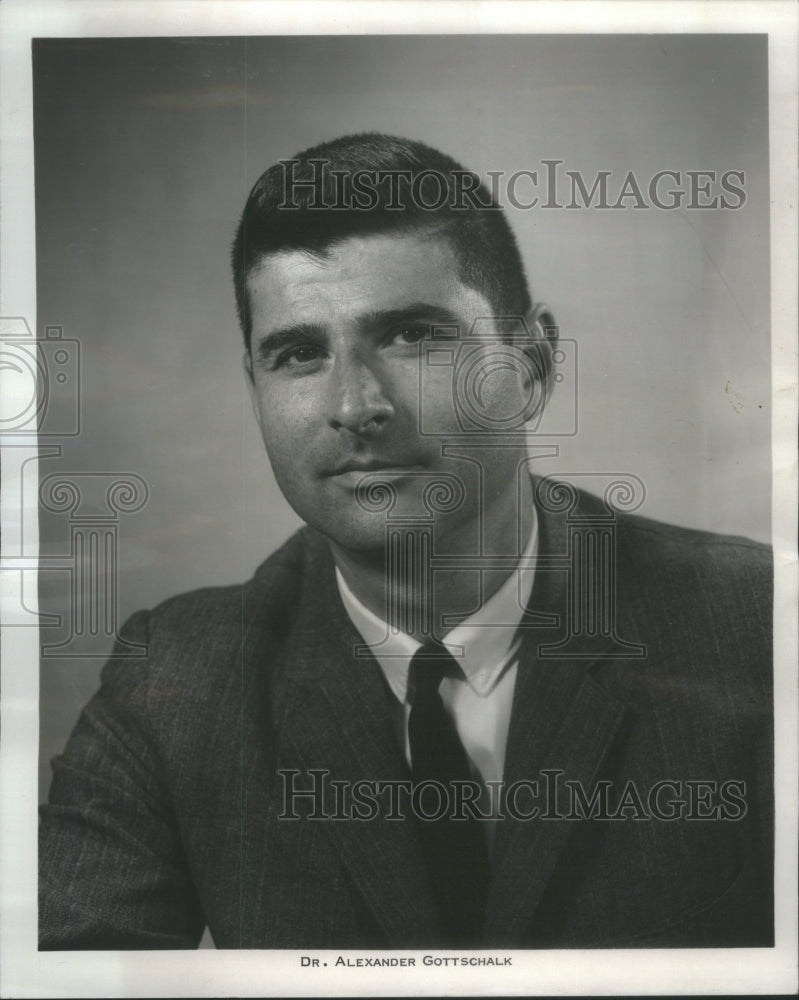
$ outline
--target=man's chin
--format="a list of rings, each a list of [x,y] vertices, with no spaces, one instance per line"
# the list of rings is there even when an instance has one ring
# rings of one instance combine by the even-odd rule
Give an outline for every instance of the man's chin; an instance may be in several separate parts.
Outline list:
[[[329,523],[311,525],[326,536],[333,545],[338,548],[363,555],[370,554],[383,559],[385,553],[387,541],[387,528],[386,521],[373,525],[351,525],[339,523],[332,527]]]
[[[400,544],[402,554],[395,550],[395,555],[402,560],[422,558],[422,550],[418,550],[415,556],[408,551],[409,537],[414,534],[430,558],[435,550],[440,554],[465,551],[476,551],[477,537],[473,526],[464,531],[464,526],[448,518],[426,518],[394,516],[388,521],[383,513],[363,516],[352,520],[342,517],[332,523],[330,519],[306,520],[313,527],[328,538],[334,547],[357,554],[362,558],[370,556],[369,561],[385,560],[388,546]],[[405,541],[396,538],[398,533],[405,537]],[[427,537],[427,542],[421,543],[421,536]]]

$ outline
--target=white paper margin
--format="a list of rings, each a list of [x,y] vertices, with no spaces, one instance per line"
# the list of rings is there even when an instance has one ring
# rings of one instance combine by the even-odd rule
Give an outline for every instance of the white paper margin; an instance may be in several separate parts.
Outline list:
[[[796,568],[797,286],[797,6],[790,2],[508,2],[305,2],[126,0],[99,3],[88,0],[5,0],[0,8],[0,97],[2,104],[0,271],[0,317],[21,316],[36,331],[31,52],[32,37],[228,35],[245,34],[534,33],[769,33],[773,426],[776,669],[775,673],[777,826],[776,851],[776,946],[772,949],[713,949],[514,951],[512,968],[437,969],[420,964],[424,952],[390,952],[416,956],[417,967],[388,972],[367,968],[335,973],[300,968],[300,951],[254,951],[39,953],[36,948],[36,848],[38,721],[38,633],[33,627],[12,627],[22,574],[6,567],[20,540],[20,495],[28,505],[26,524],[35,526],[36,465],[29,461],[21,471],[12,451],[3,453],[2,517],[4,565],[0,569],[4,627],[2,639],[2,730],[0,841],[0,995],[19,997],[402,995],[748,994],[793,993],[797,990],[797,575]],[[13,407],[14,382],[2,371],[3,407]],[[35,587],[28,585],[25,606],[35,611]],[[26,538],[27,553],[35,554],[35,531]]]

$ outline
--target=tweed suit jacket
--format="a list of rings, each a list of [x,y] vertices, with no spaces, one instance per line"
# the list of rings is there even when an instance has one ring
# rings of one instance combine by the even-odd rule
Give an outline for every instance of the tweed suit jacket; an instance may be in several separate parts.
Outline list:
[[[322,800],[298,795],[286,810],[286,776],[304,789],[318,770],[337,782],[395,781],[408,775],[392,724],[390,695],[375,659],[353,654],[360,641],[341,603],[326,539],[305,527],[267,560],[247,585],[195,591],[131,618],[123,635],[149,647],[145,658],[111,659],[62,756],[55,759],[53,784],[40,826],[40,945],[41,949],[195,948],[207,924],[219,948],[427,948],[443,945],[413,821],[337,819],[329,783]],[[506,754],[505,783],[577,782],[587,797],[598,786],[628,805],[610,819],[560,798],[546,817],[524,818],[529,802],[497,823],[483,943],[487,947],[767,946],[773,942],[772,808],[771,563],[767,548],[747,540],[687,530],[620,513],[615,520],[615,629],[574,627],[574,574],[567,569],[574,513],[601,517],[607,510],[599,500],[583,493],[572,511],[539,510],[539,562],[523,634]],[[644,651],[635,657],[617,638]]]

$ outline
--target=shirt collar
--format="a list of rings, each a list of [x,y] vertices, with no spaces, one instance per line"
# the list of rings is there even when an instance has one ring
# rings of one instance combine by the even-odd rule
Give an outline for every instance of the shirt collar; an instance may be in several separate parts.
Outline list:
[[[454,627],[442,641],[457,660],[472,690],[482,698],[489,694],[509,664],[515,660],[519,645],[518,628],[532,591],[538,545],[538,525],[535,510],[530,536],[517,566],[500,588],[474,613]],[[347,585],[337,567],[336,580],[344,606],[351,620],[378,661],[392,691],[401,702],[405,701],[410,660],[421,644],[407,633],[390,629],[386,622],[363,605]]]

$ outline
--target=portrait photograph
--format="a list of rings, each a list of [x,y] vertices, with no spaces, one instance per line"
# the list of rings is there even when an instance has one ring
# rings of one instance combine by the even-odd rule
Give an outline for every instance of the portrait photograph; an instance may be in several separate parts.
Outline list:
[[[116,4],[36,4],[38,19],[11,2],[4,13],[2,326],[3,568],[2,996],[418,995],[792,992],[796,987],[796,60],[797,10],[789,4],[584,4],[261,4]]]

